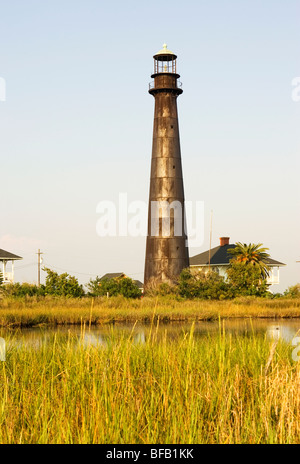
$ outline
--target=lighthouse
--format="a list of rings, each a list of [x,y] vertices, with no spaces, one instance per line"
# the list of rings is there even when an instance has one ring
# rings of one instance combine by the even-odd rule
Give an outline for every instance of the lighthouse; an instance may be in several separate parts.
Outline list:
[[[163,49],[154,55],[154,73],[150,76],[154,79],[149,86],[149,92],[155,100],[150,184],[148,218],[148,228],[146,248],[144,283],[146,289],[151,283],[156,284],[164,282],[174,282],[182,270],[189,266],[189,259],[186,229],[185,204],[179,130],[177,103],[177,97],[183,93],[179,80],[180,76],[177,72],[177,56],[164,45]]]

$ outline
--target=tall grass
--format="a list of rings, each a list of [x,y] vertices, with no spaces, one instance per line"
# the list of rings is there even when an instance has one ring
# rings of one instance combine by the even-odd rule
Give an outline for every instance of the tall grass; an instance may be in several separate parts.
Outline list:
[[[291,348],[283,343],[274,344],[263,336],[251,334],[241,337],[229,336],[221,325],[216,336],[208,335],[197,340],[193,333],[193,326],[177,340],[168,339],[167,331],[161,339],[157,339],[158,328],[153,325],[145,343],[134,343],[133,336],[126,337],[117,335],[112,328],[108,344],[104,346],[85,346],[83,342],[86,329],[82,328],[81,337],[54,335],[50,343],[35,347],[15,343],[15,334],[9,339],[6,361],[0,364],[0,443],[166,443],[300,443],[300,397],[299,393],[300,371],[299,363],[292,361]]]
[[[288,299],[284,298],[271,300],[259,298],[245,298],[228,301],[180,300],[168,297],[151,298],[147,297],[137,300],[133,300],[122,297],[92,299],[88,298],[79,299],[47,298],[39,299],[34,297],[19,300],[7,299],[0,301],[0,326],[16,326],[21,327],[48,324],[56,325],[63,324],[81,324],[85,322],[91,324],[99,324],[123,321],[148,321],[152,320],[153,315],[161,320],[170,321],[185,321],[218,320],[218,318],[248,317],[267,318],[300,317],[300,299]]]

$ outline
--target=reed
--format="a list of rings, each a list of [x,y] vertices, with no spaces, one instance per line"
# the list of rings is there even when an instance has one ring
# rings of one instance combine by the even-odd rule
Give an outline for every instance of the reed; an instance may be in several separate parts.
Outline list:
[[[150,321],[153,316],[158,319],[166,321],[189,321],[216,320],[223,318],[249,317],[254,318],[285,318],[300,317],[300,299],[288,299],[284,298],[271,300],[259,298],[245,298],[228,301],[182,300],[166,297],[151,298],[147,297],[138,300],[132,300],[121,297],[92,299],[88,298],[79,299],[47,298],[39,299],[33,297],[20,300],[10,299],[5,299],[0,302],[0,326],[17,327],[27,327],[39,325],[45,325],[80,324],[84,322],[90,325],[118,322]]]
[[[262,335],[232,336],[226,333],[221,321],[217,335],[208,335],[198,339],[194,336],[193,325],[175,341],[167,337],[167,333],[158,339],[158,325],[153,323],[145,343],[136,343],[132,334],[128,336],[118,335],[112,328],[106,345],[87,346],[83,343],[89,330],[88,325],[82,325],[79,338],[70,333],[66,336],[54,335],[50,341],[37,347],[14,343],[16,335],[13,331],[7,342],[8,347],[6,361],[0,364],[0,443],[122,443],[133,444],[148,443],[152,444],[235,443],[300,443],[300,398],[299,393],[300,371],[299,363],[292,361],[291,347],[280,342],[275,345]]]

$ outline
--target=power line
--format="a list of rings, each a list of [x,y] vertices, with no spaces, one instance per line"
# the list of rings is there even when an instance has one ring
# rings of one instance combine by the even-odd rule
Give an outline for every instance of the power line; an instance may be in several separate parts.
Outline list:
[[[15,269],[17,270],[22,269],[33,266],[36,264],[34,263],[31,263],[23,265],[20,266],[16,266]]]
[[[63,269],[59,267],[51,265],[50,263],[46,263],[45,266],[47,267],[48,265],[51,269],[52,268],[65,272],[71,273],[84,275],[89,276],[97,276],[97,274],[96,273],[92,274],[79,272],[78,271],[74,271]]]
[[[92,276],[90,277],[96,276],[99,274],[97,273],[92,273],[94,274],[80,272],[78,271],[64,269],[53,265],[49,263],[45,263],[45,266],[51,268],[65,272],[76,274],[78,274],[88,276]],[[139,272],[137,273],[130,273],[132,276],[137,275],[143,274],[141,273],[143,272]]]

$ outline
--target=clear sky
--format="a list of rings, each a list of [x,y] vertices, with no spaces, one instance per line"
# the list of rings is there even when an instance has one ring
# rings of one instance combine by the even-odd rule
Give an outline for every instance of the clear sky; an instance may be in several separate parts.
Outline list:
[[[210,212],[213,211],[213,246],[219,245],[219,236],[230,236],[231,242],[262,243],[269,248],[272,257],[287,264],[281,272],[281,285],[274,289],[280,291],[300,281],[300,246],[299,193],[300,103],[292,100],[292,80],[300,74],[300,0],[179,0],[152,1],[52,0],[44,3],[39,0],[0,0],[0,75],[6,82],[6,101],[0,103],[1,206],[0,247],[24,257],[16,266],[16,281],[37,281],[37,248],[44,252],[44,263],[59,272],[68,271],[84,284],[92,277],[109,272],[122,272],[143,281],[145,238],[119,237],[101,238],[96,234],[97,204],[104,200],[116,201],[120,192],[127,192],[129,200],[148,201],[154,98],[147,93],[153,67],[153,54],[162,48],[164,41],[178,56],[178,67],[184,91],[178,102],[182,156],[186,201],[205,201],[205,233],[203,246],[190,250],[190,257],[208,249]]]

